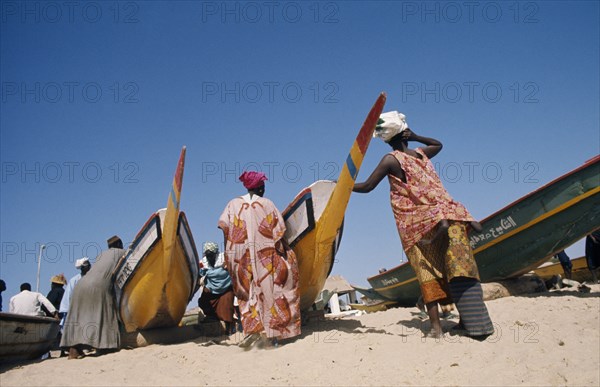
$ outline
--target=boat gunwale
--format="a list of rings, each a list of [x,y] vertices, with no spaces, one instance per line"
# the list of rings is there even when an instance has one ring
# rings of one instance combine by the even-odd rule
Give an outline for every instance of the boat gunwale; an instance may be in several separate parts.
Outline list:
[[[51,325],[53,323],[59,323],[59,320],[51,317],[45,316],[34,316],[18,314],[6,312],[0,312],[0,320],[11,321],[27,322],[36,323],[46,323]]]
[[[112,274],[112,282],[115,289],[114,294],[114,298],[115,304],[119,313],[119,320],[121,312],[122,296],[118,296],[117,293],[123,294],[130,282],[134,274],[149,254],[162,239],[161,219],[158,212],[154,212],[144,225],[132,243],[132,244],[119,260]],[[121,268],[127,263],[127,259],[141,241],[141,237],[150,231],[152,227],[156,227],[157,231],[157,237],[147,249],[139,260],[136,266],[129,275],[121,287],[116,284],[117,275]]]
[[[186,250],[180,234],[180,229],[183,225],[191,241],[192,248],[195,255],[193,261],[196,262],[196,272],[199,279],[200,275],[199,256],[193,235],[191,231],[187,217],[183,211],[180,211],[178,222],[177,233],[177,237],[181,245],[183,253],[186,258],[186,263],[189,269],[189,273],[191,277],[191,293],[188,299],[188,303],[192,299],[199,288],[198,279],[194,282],[194,277],[192,272],[192,268],[190,265],[191,260],[187,257]]]

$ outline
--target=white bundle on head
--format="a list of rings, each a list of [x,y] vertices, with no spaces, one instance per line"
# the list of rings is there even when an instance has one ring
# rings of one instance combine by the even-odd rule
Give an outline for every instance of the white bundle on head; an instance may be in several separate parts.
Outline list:
[[[387,143],[395,136],[403,131],[408,128],[405,115],[397,111],[392,111],[381,114],[378,123],[374,132],[373,137],[378,137]]]
[[[88,265],[89,263],[89,259],[88,257],[84,257],[75,261],[75,266],[78,270],[80,268],[87,263]]]

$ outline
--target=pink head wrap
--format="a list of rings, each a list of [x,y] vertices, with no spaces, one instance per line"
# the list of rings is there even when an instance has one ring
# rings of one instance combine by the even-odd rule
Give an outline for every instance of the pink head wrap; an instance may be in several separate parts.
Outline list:
[[[268,180],[265,174],[260,172],[250,171],[246,171],[238,178],[243,184],[246,189],[254,189],[262,186],[264,181]]]

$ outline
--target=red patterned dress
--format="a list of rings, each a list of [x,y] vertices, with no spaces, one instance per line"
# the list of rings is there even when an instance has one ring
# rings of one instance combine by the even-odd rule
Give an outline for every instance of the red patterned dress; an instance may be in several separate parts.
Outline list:
[[[453,200],[444,187],[431,162],[422,150],[417,148],[416,151],[422,158],[415,157],[399,151],[390,152],[399,162],[405,173],[406,183],[392,175],[388,175],[390,186],[390,199],[399,234],[405,251],[419,281],[424,301],[428,302],[449,300],[448,282],[456,277],[479,278],[477,267],[467,238],[466,223],[475,220],[462,204]],[[423,238],[429,239],[435,232],[435,228],[440,221],[445,219],[451,222],[447,235],[442,235],[430,244],[420,246],[416,243]]]
[[[286,230],[282,216],[273,203],[268,199],[249,194],[233,199],[228,203],[219,220],[218,227],[222,229],[226,238],[225,255],[225,264],[232,278],[234,292],[238,299],[242,320],[243,330],[246,335],[265,331],[267,337],[288,338],[299,335],[301,322],[300,318],[298,284],[299,275],[296,257],[292,250],[286,250],[281,240]]]

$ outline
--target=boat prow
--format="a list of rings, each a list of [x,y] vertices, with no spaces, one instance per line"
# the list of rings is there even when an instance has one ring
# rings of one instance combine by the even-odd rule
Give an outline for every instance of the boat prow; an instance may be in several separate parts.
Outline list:
[[[166,209],[162,209],[153,214],[139,232],[131,246],[118,264],[114,274],[114,281],[119,317],[127,332],[160,327],[169,327],[177,325],[183,316],[188,303],[198,289],[198,255],[194,241],[185,213],[178,210],[182,184],[185,153],[185,146],[181,154]]]
[[[357,175],[368,147],[386,99],[385,93],[381,93],[370,111],[359,132],[336,182],[326,181],[317,181],[299,193],[283,213],[287,230],[285,237],[297,256],[300,274],[299,279],[300,309],[304,311],[309,309],[323,288],[326,279],[332,269],[334,258],[341,238],[344,216]]]

